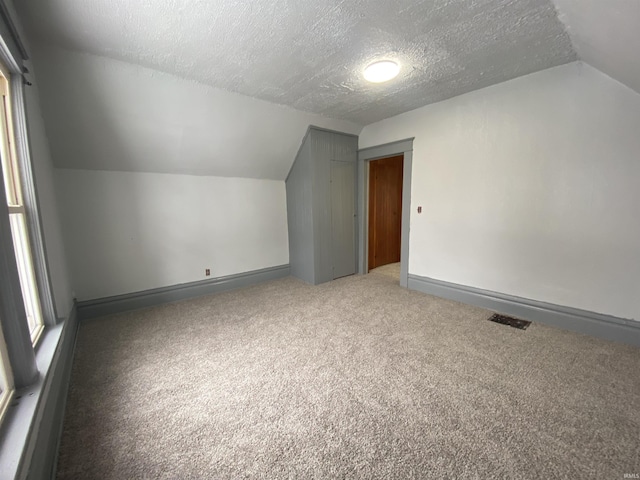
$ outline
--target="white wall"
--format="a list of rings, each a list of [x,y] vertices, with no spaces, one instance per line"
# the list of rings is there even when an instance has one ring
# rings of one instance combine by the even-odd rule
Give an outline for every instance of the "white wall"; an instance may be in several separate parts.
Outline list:
[[[409,273],[528,298],[638,320],[640,317],[640,95],[584,63],[574,63],[530,75],[423,108],[365,127],[359,139],[361,148],[415,136],[413,158]],[[421,204],[424,213],[416,213]]]
[[[32,75],[30,79],[34,85],[25,87],[25,97],[31,152],[33,172],[35,178],[46,253],[56,312],[56,316],[66,318],[72,308],[73,300],[70,283],[57,205],[57,199],[54,184],[54,171],[49,150],[49,145],[43,122],[39,101],[38,88]]]
[[[47,79],[42,84],[43,109],[56,167],[101,170],[171,173],[285,180],[308,126],[312,124],[357,135],[362,127],[350,122],[332,119],[232,93],[154,70],[106,58],[34,44],[34,61],[40,76]]]
[[[288,246],[284,181],[309,124],[358,134],[360,126],[235,94],[161,72],[107,58],[34,43],[34,61],[41,79],[43,111],[58,180],[57,184],[72,282],[79,301],[204,279],[204,268],[210,268],[212,278],[288,263]]]
[[[67,246],[70,253],[70,268],[78,300],[85,300],[205,279],[205,269],[210,268],[212,277],[234,274],[288,263],[288,248],[285,185],[282,181],[149,173],[107,172],[83,170],[57,169],[56,176]]]

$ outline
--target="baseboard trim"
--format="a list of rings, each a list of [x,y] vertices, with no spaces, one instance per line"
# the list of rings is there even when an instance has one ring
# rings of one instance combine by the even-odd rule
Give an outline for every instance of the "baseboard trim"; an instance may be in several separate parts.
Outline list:
[[[580,333],[640,347],[640,322],[578,309],[524,298],[491,291],[447,282],[426,277],[410,274],[408,280],[408,288],[410,289],[480,307],[532,321],[550,325]]]
[[[107,315],[139,309],[235,289],[289,276],[290,272],[289,264],[286,264],[247,272],[170,286],[92,300],[78,302],[78,314],[81,321],[87,320]]]

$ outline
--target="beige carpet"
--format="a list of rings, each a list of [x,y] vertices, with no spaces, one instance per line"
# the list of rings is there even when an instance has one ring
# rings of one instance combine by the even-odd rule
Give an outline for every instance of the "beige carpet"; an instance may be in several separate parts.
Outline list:
[[[313,287],[291,277],[245,289],[91,321],[81,326],[60,452],[58,478],[78,479],[395,478],[580,478],[622,479],[625,473],[640,473],[640,349],[535,324],[524,331],[486,321],[487,311],[403,289],[397,285],[398,266],[392,264],[364,276],[350,277]]]

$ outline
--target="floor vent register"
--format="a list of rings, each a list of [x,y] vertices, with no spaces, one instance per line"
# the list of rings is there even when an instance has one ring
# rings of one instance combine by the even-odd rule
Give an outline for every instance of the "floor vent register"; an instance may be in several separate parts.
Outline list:
[[[490,321],[501,324],[524,330],[526,330],[531,323],[530,321],[523,320],[499,314],[493,314],[489,319]]]

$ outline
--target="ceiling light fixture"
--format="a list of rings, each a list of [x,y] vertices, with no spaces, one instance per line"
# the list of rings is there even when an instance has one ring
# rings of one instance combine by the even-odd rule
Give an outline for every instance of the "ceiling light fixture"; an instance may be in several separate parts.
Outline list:
[[[400,70],[400,65],[394,61],[388,60],[381,60],[373,63],[367,66],[364,71],[364,78],[368,81],[374,83],[382,83],[390,80],[396,77]]]

